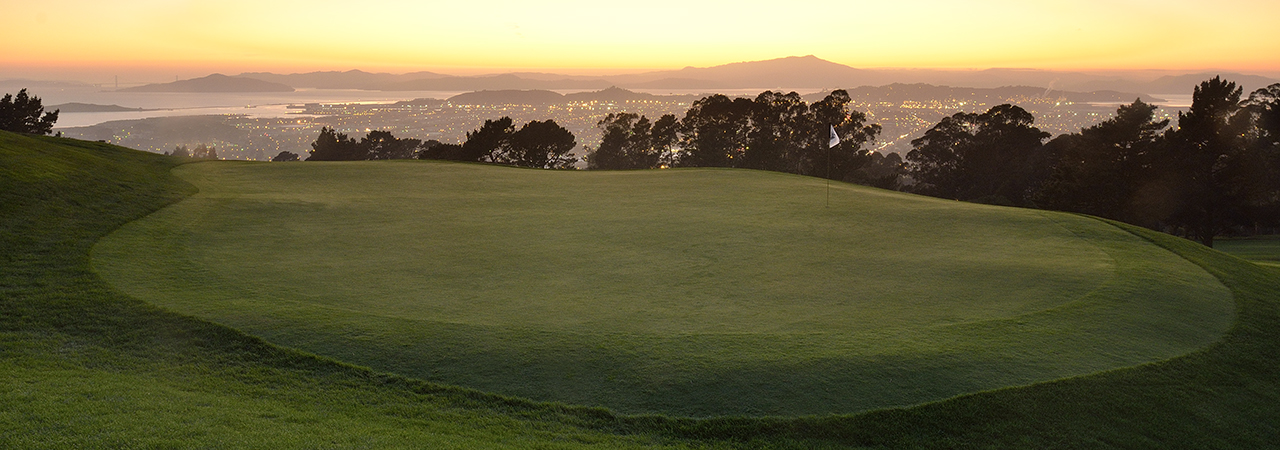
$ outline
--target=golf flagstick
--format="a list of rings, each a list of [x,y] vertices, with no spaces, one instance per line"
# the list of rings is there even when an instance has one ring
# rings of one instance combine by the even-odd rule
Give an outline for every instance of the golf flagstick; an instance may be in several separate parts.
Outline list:
[[[826,207],[829,207],[830,200],[831,162],[831,157],[832,149],[840,143],[841,141],[833,125],[831,125],[830,128],[827,156],[826,195]]]

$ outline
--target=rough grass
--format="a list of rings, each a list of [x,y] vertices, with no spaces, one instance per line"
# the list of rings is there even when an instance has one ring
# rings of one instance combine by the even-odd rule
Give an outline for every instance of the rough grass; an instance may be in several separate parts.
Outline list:
[[[110,146],[47,138],[28,138],[0,132],[0,369],[0,448],[628,448],[649,446],[715,448],[1276,448],[1280,438],[1280,308],[1280,274],[1183,240],[1138,229],[1126,229],[1203,267],[1231,290],[1237,306],[1236,320],[1222,341],[1203,350],[1166,361],[1060,381],[974,394],[927,405],[847,416],[764,418],[675,419],[659,416],[621,416],[597,409],[531,403],[380,374],[274,346],[224,327],[165,312],[111,290],[89,271],[89,246],[116,227],[188,194],[191,187],[167,175],[171,164],[163,158]]]
[[[412,162],[377,164],[190,164],[175,171],[201,189],[197,195],[111,235],[95,248],[95,270],[127,294],[166,308],[232,326],[272,342],[399,374],[528,398],[607,407],[624,412],[693,416],[845,413],[934,401],[970,392],[1044,381],[1173,357],[1219,340],[1233,317],[1229,291],[1201,268],[1111,225],[1075,216],[937,200],[847,185],[835,187],[831,207],[824,207],[820,180],[765,172],[713,170],[569,173],[443,163]]]

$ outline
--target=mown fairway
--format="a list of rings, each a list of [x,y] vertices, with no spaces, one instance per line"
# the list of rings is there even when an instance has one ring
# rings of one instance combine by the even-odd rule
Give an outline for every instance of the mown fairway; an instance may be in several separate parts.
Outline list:
[[[122,292],[172,310],[229,325],[270,341],[381,370],[504,394],[639,412],[685,415],[792,415],[849,412],[932,401],[970,392],[1061,378],[1174,357],[1218,341],[1233,319],[1232,293],[1200,267],[1110,224],[1077,216],[958,203],[836,184],[829,207],[823,207],[823,181],[781,174],[724,170],[564,173],[457,164],[408,162],[404,163],[189,164],[174,171],[200,189],[199,194],[117,231],[94,247],[94,269]]]
[[[1280,236],[1261,236],[1250,238],[1222,239],[1215,241],[1215,249],[1234,255],[1264,266],[1280,267]]]

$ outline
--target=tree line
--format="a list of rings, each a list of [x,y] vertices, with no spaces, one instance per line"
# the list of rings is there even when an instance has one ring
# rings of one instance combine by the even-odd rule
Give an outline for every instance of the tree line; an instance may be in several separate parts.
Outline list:
[[[1173,233],[1213,246],[1214,237],[1230,232],[1246,232],[1280,224],[1280,83],[1243,96],[1243,88],[1217,77],[1195,86],[1191,108],[1180,113],[1175,127],[1155,116],[1156,107],[1139,101],[1119,107],[1114,117],[1096,125],[1046,141],[1051,136],[1033,127],[1034,117],[1017,106],[999,105],[982,114],[960,113],[945,118],[913,142],[903,171],[912,182],[907,190],[942,198],[1085,213]]]
[[[653,120],[633,113],[611,113],[596,124],[602,131],[601,144],[584,157],[588,169],[617,170],[677,167],[735,167],[802,174],[957,200],[1085,213],[1182,235],[1212,247],[1214,237],[1227,232],[1280,226],[1280,83],[1243,96],[1243,89],[1217,76],[1195,86],[1190,110],[1180,113],[1175,126],[1155,116],[1157,107],[1138,100],[1118,108],[1114,117],[1093,126],[1054,138],[1034,126],[1035,116],[1015,105],[1002,104],[981,113],[960,112],[946,117],[914,141],[905,159],[896,154],[881,154],[864,148],[879,135],[880,125],[868,124],[865,113],[850,110],[848,92],[839,89],[809,105],[798,94],[766,91],[753,98],[733,98],[717,94],[695,101],[681,119],[669,114]],[[529,122],[517,130],[509,117],[486,121],[459,145],[397,138],[385,131],[375,131],[359,141],[325,127],[307,160],[340,160],[413,158],[484,162],[550,169],[573,169],[577,159],[568,152],[576,145],[574,135],[550,120]]]
[[[882,127],[867,123],[865,114],[849,110],[850,97],[845,90],[836,90],[811,105],[804,102],[798,94],[766,91],[753,98],[732,98],[718,94],[697,100],[680,120],[673,115],[664,115],[655,121],[629,113],[610,114],[597,124],[603,131],[601,145],[587,157],[588,169],[643,169],[669,167],[731,167],[786,172],[891,188],[897,186],[900,173],[893,169],[902,163],[897,155],[887,156],[862,148],[875,139]],[[834,136],[839,142],[830,146]]]
[[[390,131],[374,130],[358,141],[329,127],[324,127],[314,142],[307,161],[341,161],[407,159],[431,159],[482,162],[546,169],[572,169],[577,160],[570,152],[576,145],[576,138],[571,132],[551,120],[529,122],[517,129],[509,116],[494,120],[487,120],[479,129],[467,133],[467,140],[461,144],[447,144],[432,140],[424,142],[418,139],[396,138]],[[282,152],[272,160],[281,161],[298,160],[299,156],[290,152]]]
[[[849,110],[848,92],[838,89],[810,106],[796,93],[763,92],[753,99],[712,95],[696,101],[681,119],[667,114],[652,122],[644,115],[612,113],[596,124],[603,132],[601,144],[585,158],[590,169],[646,169],[668,167],[736,167],[810,175],[958,200],[1086,213],[1182,235],[1210,246],[1219,234],[1280,227],[1280,83],[1244,95],[1242,88],[1217,76],[1194,87],[1191,108],[1179,114],[1176,126],[1155,117],[1156,107],[1139,100],[1118,108],[1114,117],[1078,132],[1054,137],[1034,127],[1034,116],[1019,107],[1003,103],[983,113],[960,112],[945,118],[914,141],[905,159],[864,149],[880,133],[880,126],[866,123],[866,114]],[[485,162],[546,169],[572,169],[579,160],[569,152],[577,145],[573,134],[551,120],[530,122],[517,129],[510,117],[486,121],[459,145],[397,138],[387,131],[372,131],[358,141],[326,126],[312,145],[308,161],[368,160],[417,158]],[[0,130],[49,135],[59,111],[45,112],[39,98],[22,91],[0,97]],[[216,159],[216,150],[201,146],[190,152],[182,146],[167,154]],[[297,154],[281,152],[274,160],[300,160]]]
[[[898,154],[883,155],[862,148],[879,134],[881,126],[867,123],[864,113],[849,110],[850,97],[845,90],[837,90],[810,106],[796,93],[764,92],[753,99],[712,95],[696,101],[681,120],[669,114],[652,121],[645,116],[628,113],[610,114],[596,124],[603,131],[601,144],[586,155],[587,168],[603,170],[647,169],[671,167],[732,167],[789,172],[891,188],[898,186],[902,161]],[[413,158],[481,162],[550,169],[573,169],[579,159],[568,152],[577,144],[572,133],[552,121],[532,121],[516,129],[510,117],[487,121],[478,129],[467,133],[465,141],[459,144],[396,138],[386,131],[373,131],[359,141],[326,126],[312,145],[308,161],[400,159]],[[283,151],[275,160],[295,160],[298,155]],[[834,146],[828,145],[833,132],[840,142]]]

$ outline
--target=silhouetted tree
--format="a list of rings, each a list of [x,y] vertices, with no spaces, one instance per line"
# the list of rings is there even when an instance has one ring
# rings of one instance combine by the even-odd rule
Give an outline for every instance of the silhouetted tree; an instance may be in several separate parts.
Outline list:
[[[882,154],[878,152],[871,151],[866,153],[866,162],[845,177],[845,181],[885,189],[896,190],[901,188],[900,181],[905,172],[906,165],[901,156],[895,153]]]
[[[733,98],[718,94],[698,99],[679,122],[673,115],[665,115],[651,125],[644,116],[627,113],[609,115],[598,124],[603,132],[601,145],[588,159],[590,169],[673,167],[736,167],[779,171],[851,181],[895,185],[901,172],[900,165],[888,164],[877,169],[881,174],[873,176],[858,170],[873,160],[873,152],[861,148],[881,131],[880,125],[867,125],[865,114],[847,109],[851,99],[845,90],[837,90],[810,106],[797,93],[763,92],[753,99]],[[832,128],[841,139],[837,147],[827,148]]]
[[[17,95],[5,94],[0,100],[0,130],[13,132],[45,135],[52,133],[52,128],[58,117],[60,111],[45,112],[39,97],[28,96],[27,89],[22,88]]]
[[[779,92],[765,91],[757,96],[751,104],[749,125],[746,129],[746,144],[742,152],[741,162],[735,162],[738,167],[805,174],[811,176],[815,149],[818,142],[818,125],[813,119],[808,106],[795,91],[785,95]]]
[[[494,162],[525,167],[552,169],[572,169],[578,160],[568,153],[576,146],[574,134],[550,120],[544,121],[531,121],[510,135],[504,152],[495,154]]]
[[[1155,120],[1156,106],[1144,103],[1140,99],[1129,105],[1121,106],[1114,117],[1075,134],[1060,136],[1047,145],[1055,153],[1051,176],[1035,197],[1040,206],[1053,209],[1085,213],[1152,227],[1161,217],[1139,203],[1161,202],[1149,189],[1158,174],[1154,172],[1155,157],[1162,131],[1168,126],[1170,120]]]
[[[195,159],[219,159],[215,148],[201,144],[191,151],[191,157]]]
[[[875,152],[863,149],[864,145],[874,140],[882,130],[879,124],[866,124],[865,113],[849,110],[850,97],[845,90],[835,90],[810,107],[814,129],[808,133],[815,141],[805,147],[809,150],[806,164],[797,165],[797,173],[881,187],[896,185],[902,171],[901,159],[896,154],[888,160],[877,158]],[[838,146],[828,148],[829,134],[833,127],[840,139]],[[880,166],[861,171],[867,164],[876,164]],[[822,167],[829,163],[831,168]],[[807,167],[807,171],[798,170]]]
[[[945,118],[919,138],[912,141],[913,150],[908,154],[909,172],[916,182],[913,189],[920,193],[944,198],[1000,204],[1024,204],[1035,182],[1032,164],[1045,139],[1051,135],[1033,127],[1034,117],[1020,107],[1006,104],[994,107],[982,114],[960,112]]]
[[[282,151],[270,161],[276,162],[280,162],[299,161],[300,159],[299,155],[295,153],[287,151]]]
[[[1267,174],[1264,187],[1266,191],[1261,198],[1262,203],[1255,221],[1272,226],[1280,225],[1280,82],[1251,93],[1245,106],[1253,117],[1255,126],[1253,142],[1254,150],[1264,162]]]
[[[318,137],[311,145],[311,154],[306,161],[349,161],[366,159],[365,155],[361,154],[361,148],[355,140],[342,133],[336,132],[333,128],[323,127]]]
[[[655,123],[651,123],[646,116],[629,113],[611,113],[596,124],[603,130],[601,145],[587,157],[589,169],[646,169],[657,168],[669,163],[670,150],[677,138],[677,122],[674,116],[669,114],[663,116]]]
[[[677,155],[674,151],[675,146],[679,141],[680,122],[673,114],[664,114],[654,123],[650,133],[650,143],[653,149],[659,153],[658,163],[658,167],[670,167],[674,165]]]
[[[680,149],[676,162],[679,166],[692,167],[741,167],[751,125],[752,101],[744,98],[731,99],[723,94],[717,94],[695,101],[680,123]]]
[[[1251,93],[1246,104],[1250,111],[1254,116],[1259,138],[1257,143],[1272,147],[1280,147],[1280,83],[1276,83]]]
[[[516,131],[511,117],[503,117],[497,120],[486,120],[478,130],[466,133],[467,140],[462,144],[463,151],[461,160],[470,161],[479,161],[498,162],[502,155],[508,151],[510,136]]]
[[[437,144],[424,148],[418,152],[417,158],[422,159],[446,160],[457,161],[477,161],[474,159],[469,159],[463,146],[459,144],[451,144],[437,143]]]
[[[374,160],[407,159],[411,159],[415,157],[421,144],[421,140],[413,139],[402,139],[394,137],[391,132],[380,130],[369,131],[367,136],[360,140],[358,153],[364,155],[363,159]]]
[[[1256,205],[1265,190],[1263,180],[1265,163],[1248,141],[1253,123],[1249,114],[1245,114],[1240,99],[1243,90],[1234,83],[1216,77],[1202,83],[1194,89],[1192,106],[1186,113],[1179,113],[1178,128],[1168,133],[1169,146],[1166,162],[1178,184],[1179,208],[1170,220],[1173,225],[1183,227],[1191,236],[1207,246],[1213,247],[1214,237],[1232,225],[1246,222],[1250,207]]]
[[[180,157],[185,158],[191,156],[186,146],[182,145],[178,145],[172,152],[166,152],[165,154],[169,156]]]

